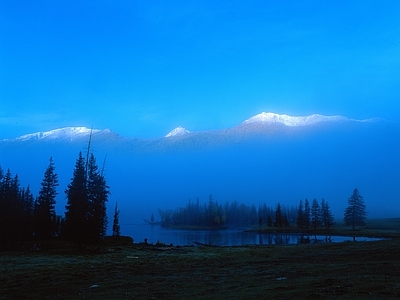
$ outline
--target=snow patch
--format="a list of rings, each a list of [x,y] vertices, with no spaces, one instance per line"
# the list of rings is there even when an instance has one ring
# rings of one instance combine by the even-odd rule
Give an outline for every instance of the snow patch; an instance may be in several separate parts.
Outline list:
[[[351,120],[346,117],[340,116],[339,115],[333,116],[328,116],[317,114],[313,114],[309,116],[291,116],[284,114],[279,114],[268,112],[269,113],[263,112],[246,120],[242,123],[246,124],[258,122],[279,123],[292,127],[297,126],[301,126],[317,124],[317,123],[330,121],[331,122],[337,122]]]
[[[186,129],[180,126],[178,126],[178,127],[174,129],[165,136],[167,139],[168,137],[181,136],[189,133],[191,132]]]
[[[85,127],[64,127],[66,128],[61,128],[44,132],[38,132],[30,134],[23,135],[12,140],[17,141],[37,140],[46,139],[69,139],[71,140],[79,137],[86,136],[90,134],[90,132],[95,133],[101,131],[97,129],[92,129]]]

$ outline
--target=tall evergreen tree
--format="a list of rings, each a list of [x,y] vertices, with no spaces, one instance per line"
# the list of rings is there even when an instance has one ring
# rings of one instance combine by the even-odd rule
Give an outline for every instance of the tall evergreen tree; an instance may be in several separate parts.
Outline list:
[[[323,199],[322,198],[321,204],[321,208],[322,224],[325,228],[326,229],[330,229],[334,224],[334,217],[330,209],[328,202],[327,202]]]
[[[12,226],[10,227],[11,241],[16,242],[23,239],[24,226],[23,217],[23,201],[20,197],[20,184],[18,175],[15,175],[12,181],[11,186],[10,192],[11,208],[9,211],[10,225]]]
[[[114,212],[113,222],[112,231],[112,236],[120,236],[120,232],[119,217],[120,212],[118,208],[118,204],[116,201]]]
[[[28,185],[27,189],[22,189],[21,193],[21,197],[23,200],[23,215],[25,231],[24,234],[25,239],[30,239],[32,236],[34,229],[33,213],[34,211],[34,199],[33,195],[30,190],[30,186]]]
[[[360,194],[358,189],[356,187],[353,191],[353,193],[349,199],[348,197],[348,206],[345,210],[344,215],[344,219],[345,225],[350,226],[352,226],[353,230],[355,230],[355,226],[363,226],[365,225],[366,215],[367,214],[366,210],[366,206],[364,202],[363,198]]]
[[[285,225],[284,216],[282,212],[281,206],[279,202],[277,205],[277,208],[275,212],[275,216],[274,227],[278,227],[281,228]]]
[[[302,229],[304,228],[304,209],[302,200],[300,200],[297,212],[297,217],[296,222],[297,228]]]
[[[272,219],[269,213],[268,216],[267,221],[267,225],[270,229],[271,228],[273,224]]]
[[[108,199],[109,191],[104,176],[99,172],[95,157],[92,153],[89,159],[87,175],[88,176],[87,181],[88,203],[89,207],[89,219],[90,237],[89,239],[93,242],[97,242],[103,238],[106,234],[107,226],[106,203]]]
[[[6,200],[7,186],[7,180],[2,168],[0,166],[0,243],[4,243],[6,238],[6,234],[7,218],[7,214],[8,204]],[[8,171],[10,179],[11,181],[11,174],[9,169]]]
[[[14,243],[23,238],[24,227],[23,214],[23,199],[21,199],[20,185],[18,175],[12,176],[10,169],[8,169],[6,173],[2,178],[0,194],[0,242],[6,245],[14,244]]]
[[[310,227],[310,215],[311,211],[309,202],[307,198],[305,198],[304,207],[304,216],[303,220],[304,228],[306,228],[308,230]]]
[[[90,136],[86,158],[86,161],[83,157],[82,152],[80,152],[76,164],[71,182],[65,192],[67,196],[67,203],[65,215],[65,221],[59,218],[58,223],[63,225],[62,232],[67,238],[81,246],[85,243],[95,243],[99,241],[105,236],[107,227],[106,203],[108,200],[109,188],[103,175],[103,171],[99,172],[95,157],[90,151],[92,134]]]
[[[317,228],[317,227],[321,226],[321,210],[318,202],[317,199],[314,198],[313,202],[312,202],[310,214],[311,218],[311,220],[310,224],[315,231]]]
[[[38,238],[41,239],[47,240],[54,237],[56,228],[55,229],[56,217],[55,208],[57,192],[56,188],[59,184],[58,183],[58,176],[55,172],[54,160],[50,157],[49,165],[46,169],[37,200],[34,213],[35,225],[35,232]]]
[[[76,162],[74,172],[70,183],[65,191],[67,198],[67,202],[65,214],[65,225],[64,232],[68,240],[77,243],[81,247],[87,240],[89,232],[89,225],[88,221],[90,208],[88,198],[88,194],[86,184],[86,179],[85,161],[81,151]]]
[[[283,224],[285,227],[289,227],[290,223],[289,225],[289,220],[287,216],[287,213],[285,213],[283,217]]]

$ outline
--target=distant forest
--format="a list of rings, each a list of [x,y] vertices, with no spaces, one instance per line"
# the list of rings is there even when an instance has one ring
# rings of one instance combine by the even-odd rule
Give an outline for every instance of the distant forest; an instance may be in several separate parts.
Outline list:
[[[300,229],[305,230],[323,228],[330,229],[334,224],[334,217],[327,202],[323,198],[320,204],[315,198],[311,204],[306,198],[304,201],[300,200],[299,205],[287,207],[278,203],[275,208],[270,207],[265,203],[256,207],[254,204],[250,206],[244,204],[240,204],[236,201],[230,203],[220,204],[210,194],[208,203],[200,204],[199,198],[193,203],[190,199],[186,206],[173,210],[159,210],[159,214],[161,219],[160,224],[166,227],[184,227],[220,229],[229,226],[251,226],[283,228],[293,225]]]
[[[74,243],[81,249],[90,244],[95,244],[99,242],[105,237],[108,224],[107,219],[106,204],[108,200],[109,188],[103,175],[103,167],[100,171],[95,158],[89,151],[84,158],[81,151],[76,161],[71,181],[65,190],[67,201],[65,209],[65,216],[56,215],[55,209],[58,181],[54,160],[50,158],[49,164],[45,171],[38,196],[34,197],[29,186],[21,188],[18,175],[13,176],[9,168],[6,173],[0,166],[0,249],[25,248],[27,244],[39,245],[58,237]],[[316,198],[310,203],[307,199],[301,200],[297,206],[284,206],[279,203],[274,208],[269,206],[265,203],[258,206],[241,204],[236,201],[220,204],[210,195],[207,203],[201,204],[199,198],[194,202],[189,200],[186,206],[173,210],[159,210],[161,226],[172,227],[181,227],[220,229],[230,226],[257,226],[261,228],[286,228],[295,226],[302,230],[316,230],[320,228],[330,229],[334,224],[334,218],[328,203],[323,198],[320,203]],[[364,201],[358,190],[354,189],[353,193],[348,200],[349,204],[345,211],[344,218],[345,224],[352,227],[365,225],[366,210]],[[114,236],[120,236],[119,215],[119,210],[116,202],[112,230]],[[153,214],[150,223],[155,223]]]

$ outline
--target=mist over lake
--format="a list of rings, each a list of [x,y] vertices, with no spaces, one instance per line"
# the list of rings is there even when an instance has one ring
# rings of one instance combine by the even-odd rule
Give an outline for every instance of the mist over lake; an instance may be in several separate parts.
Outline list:
[[[364,197],[369,217],[391,217],[399,215],[398,196],[400,192],[400,161],[398,157],[400,150],[400,132],[398,124],[381,120],[373,122],[338,122],[299,127],[290,127],[279,124],[260,124],[249,126],[240,126],[220,131],[198,132],[165,138],[141,139],[124,137],[106,130],[93,132],[91,148],[100,166],[105,162],[104,173],[111,192],[108,204],[109,224],[112,224],[112,214],[115,202],[119,202],[121,231],[124,235],[124,225],[141,222],[144,218],[148,219],[152,213],[158,220],[158,210],[173,209],[184,206],[189,199],[207,202],[210,194],[220,203],[236,201],[249,205],[266,203],[273,208],[278,202],[287,206],[297,206],[300,199],[324,199],[328,201],[335,217],[342,220],[348,197],[356,186]],[[0,142],[0,164],[6,171],[9,167],[13,174],[18,174],[22,186],[30,185],[32,192],[36,194],[50,156],[54,158],[56,170],[59,176],[59,184],[56,208],[57,214],[63,215],[66,202],[64,191],[72,176],[75,161],[80,150],[85,153],[88,143],[88,135],[72,138],[9,140]]]

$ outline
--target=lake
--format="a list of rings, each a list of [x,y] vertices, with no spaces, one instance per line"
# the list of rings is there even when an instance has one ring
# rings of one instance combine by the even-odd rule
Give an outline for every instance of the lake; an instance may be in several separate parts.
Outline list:
[[[158,225],[138,224],[125,224],[121,226],[121,234],[131,236],[135,243],[144,242],[145,237],[149,243],[154,243],[161,242],[167,244],[172,244],[176,246],[194,245],[194,242],[215,245],[231,246],[254,245],[278,245],[297,244],[303,242],[308,242],[304,238],[309,238],[309,243],[322,242],[336,242],[359,241],[369,241],[382,240],[377,238],[338,236],[312,235],[303,236],[303,239],[301,234],[261,234],[254,232],[245,232],[245,228],[232,228],[221,230],[184,230],[165,228]]]

